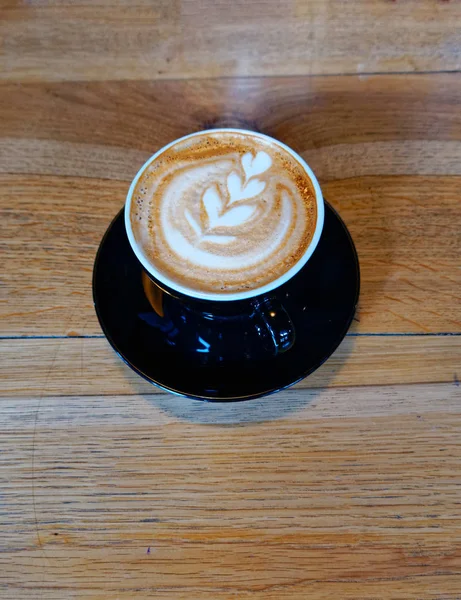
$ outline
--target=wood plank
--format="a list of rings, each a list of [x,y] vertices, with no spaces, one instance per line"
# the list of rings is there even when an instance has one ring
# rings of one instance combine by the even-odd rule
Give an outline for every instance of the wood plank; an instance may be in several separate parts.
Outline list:
[[[319,148],[310,148],[300,154],[312,168],[322,183],[335,180],[368,175],[461,175],[461,141],[439,141],[435,140],[413,141],[401,140],[384,142],[368,142],[348,144],[335,144]],[[151,156],[151,152],[114,146],[108,146],[62,141],[6,137],[0,139],[0,174],[39,174],[77,177],[81,176],[104,179],[131,181],[142,164]]]
[[[259,424],[284,420],[286,424],[299,420],[318,421],[347,419],[364,424],[369,419],[417,415],[423,418],[427,415],[437,418],[442,414],[450,414],[458,420],[461,407],[459,400],[460,386],[454,382],[380,386],[378,385],[318,388],[296,387],[283,390],[277,394],[241,403],[221,403],[197,402],[165,393],[152,386],[131,395],[128,402],[125,394],[51,396],[47,395],[20,397],[2,395],[0,427],[3,435],[30,435],[37,426],[56,433],[69,427],[73,430],[83,428],[89,431],[103,427],[125,428],[150,427],[157,429],[179,424],[216,425]]]
[[[0,570],[1,590],[16,598],[45,597],[131,598],[135,596],[162,598],[300,598],[390,599],[411,597],[455,599],[459,596],[461,527],[459,516],[461,462],[459,393],[455,385],[434,385],[286,391],[274,397],[248,403],[220,406],[193,402],[163,395],[107,396],[3,399],[0,420],[3,477]]]
[[[158,390],[129,369],[112,350],[104,337],[96,338],[28,339],[0,340],[2,389],[0,395],[20,397],[56,395],[61,396],[116,394],[156,394]],[[455,384],[461,379],[461,336],[384,336],[348,336],[329,360],[317,371],[299,384],[297,388],[342,387],[347,386],[447,382]]]
[[[458,177],[366,177],[327,182],[323,186],[325,195],[338,210],[348,225],[356,244],[361,264],[362,288],[355,332],[461,332],[460,306],[461,272],[458,265],[461,248],[461,216]],[[89,178],[5,175],[0,177],[2,201],[2,246],[6,261],[3,294],[5,301],[0,308],[3,335],[86,335],[100,333],[92,302],[91,280],[94,257],[100,240],[111,219],[123,205],[128,183]]]
[[[97,2],[38,0],[26,3],[8,0],[2,3],[0,18],[3,66],[0,76],[5,79],[20,81],[35,80],[58,80],[139,79],[265,75],[291,75],[401,71],[454,70],[461,67],[459,36],[461,9],[459,2],[435,2],[431,0],[409,0],[397,3],[378,0],[355,0],[344,3],[340,0],[291,0],[281,3],[275,0],[220,2],[213,0],[163,0],[150,3],[146,1],[106,0]]]
[[[459,74],[434,75],[322,77],[231,78],[215,80],[139,82],[73,82],[22,84],[0,83],[0,134],[2,158],[0,165],[2,172],[16,172],[92,176],[129,180],[137,170],[142,159],[182,135],[215,126],[238,126],[261,131],[277,138],[308,158],[321,152],[315,166],[322,178],[336,179],[363,174],[459,174],[452,153],[456,147],[445,142],[461,142],[461,119],[458,108],[461,103]],[[347,152],[361,150],[360,160],[347,161]],[[334,145],[334,160],[324,163]],[[341,148],[347,148],[346,158],[339,154]],[[444,142],[436,147],[425,146],[429,143]],[[392,155],[398,151],[398,162]]]

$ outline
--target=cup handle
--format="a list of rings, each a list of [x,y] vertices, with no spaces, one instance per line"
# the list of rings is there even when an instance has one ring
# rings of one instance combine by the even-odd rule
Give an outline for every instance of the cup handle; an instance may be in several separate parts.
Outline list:
[[[268,333],[273,345],[275,355],[288,351],[294,345],[295,339],[295,328],[287,312],[283,306],[278,300],[271,298],[264,298],[266,299],[254,301],[255,312],[260,318],[267,333]]]

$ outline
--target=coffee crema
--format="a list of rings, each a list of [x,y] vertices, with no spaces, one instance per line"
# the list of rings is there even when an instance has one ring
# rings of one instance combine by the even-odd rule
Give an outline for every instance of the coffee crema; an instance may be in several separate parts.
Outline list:
[[[255,290],[280,278],[302,258],[311,241],[316,227],[317,213],[314,187],[306,171],[293,155],[275,142],[248,132],[218,131],[208,132],[180,140],[165,150],[142,172],[133,191],[130,215],[131,227],[136,242],[151,265],[166,278],[190,291],[222,295]]]

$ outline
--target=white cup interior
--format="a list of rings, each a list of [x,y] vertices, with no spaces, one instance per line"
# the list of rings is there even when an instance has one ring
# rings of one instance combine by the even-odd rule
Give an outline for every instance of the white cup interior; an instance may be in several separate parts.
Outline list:
[[[225,128],[196,132],[180,138],[163,147],[147,160],[145,164],[142,166],[133,180],[128,191],[125,206],[125,223],[128,239],[135,254],[147,272],[160,282],[172,289],[186,295],[203,300],[224,301],[232,301],[245,299],[260,295],[273,290],[285,283],[301,270],[312,255],[319,241],[322,232],[324,221],[324,203],[322,193],[318,182],[312,170],[300,156],[286,145],[264,134],[242,129]],[[247,134],[261,138],[282,148],[293,156],[306,172],[310,179],[314,188],[317,210],[317,221],[313,237],[305,252],[298,262],[280,277],[261,287],[246,291],[233,293],[213,293],[200,291],[181,285],[167,277],[152,264],[136,241],[132,230],[130,214],[133,195],[136,185],[144,170],[164,152],[172,146],[183,140],[209,133],[218,133],[227,132]]]

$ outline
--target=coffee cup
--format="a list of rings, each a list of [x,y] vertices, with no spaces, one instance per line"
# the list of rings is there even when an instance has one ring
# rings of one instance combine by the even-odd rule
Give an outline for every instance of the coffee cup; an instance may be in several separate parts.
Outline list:
[[[141,168],[129,188],[125,206],[125,225],[130,246],[145,271],[144,285],[148,298],[153,289],[160,291],[161,302],[151,305],[159,319],[167,319],[178,332],[182,350],[191,350],[202,361],[204,353],[221,359],[232,357],[231,347],[238,355],[239,351],[239,330],[251,347],[250,358],[287,351],[295,343],[295,328],[280,299],[279,290],[304,267],[315,250],[321,235],[324,219],[323,197],[315,175],[302,158],[286,145],[264,134],[238,129],[217,129],[189,134],[159,149]]]

